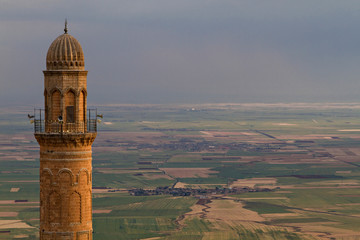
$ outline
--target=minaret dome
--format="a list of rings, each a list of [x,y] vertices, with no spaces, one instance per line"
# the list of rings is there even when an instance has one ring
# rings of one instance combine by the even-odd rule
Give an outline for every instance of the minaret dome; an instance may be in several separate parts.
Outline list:
[[[52,43],[49,48],[47,53],[46,62],[46,66],[47,70],[84,70],[84,56],[82,48],[80,44],[76,38],[67,33],[67,28],[65,28],[65,33],[56,38]]]

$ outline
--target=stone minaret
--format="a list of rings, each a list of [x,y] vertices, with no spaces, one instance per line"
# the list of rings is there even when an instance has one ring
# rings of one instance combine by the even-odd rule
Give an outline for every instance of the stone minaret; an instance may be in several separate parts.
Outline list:
[[[45,109],[35,110],[35,136],[40,146],[40,239],[92,240],[92,144],[96,136],[96,110],[87,110],[87,72],[84,67],[84,56],[81,46],[77,40],[67,33],[67,24],[65,23],[64,33],[54,40],[49,48],[46,59],[46,68],[44,72],[44,87]]]

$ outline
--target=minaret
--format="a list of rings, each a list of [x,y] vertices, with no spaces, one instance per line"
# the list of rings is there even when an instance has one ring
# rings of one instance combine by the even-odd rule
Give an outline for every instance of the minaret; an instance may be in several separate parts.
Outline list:
[[[35,136],[40,146],[40,239],[92,240],[92,144],[96,136],[96,110],[87,110],[87,72],[84,67],[84,55],[80,44],[75,38],[68,34],[67,22],[65,22],[64,34],[55,39],[49,48],[46,59],[46,68],[44,72],[44,87],[45,109],[35,110]]]

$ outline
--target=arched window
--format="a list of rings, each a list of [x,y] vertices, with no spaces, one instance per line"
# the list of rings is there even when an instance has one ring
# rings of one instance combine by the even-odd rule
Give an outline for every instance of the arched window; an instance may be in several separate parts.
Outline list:
[[[49,209],[48,214],[49,214],[48,218],[50,223],[60,223],[61,217],[61,197],[57,192],[53,192],[49,195],[49,199],[48,203]]]
[[[89,183],[89,174],[87,170],[85,169],[81,169],[78,175],[78,184],[80,187],[84,187],[88,185]]]
[[[48,169],[44,169],[41,174],[40,177],[40,182],[42,187],[46,189],[50,188],[50,187],[52,183],[52,175],[50,170]]]
[[[85,221],[91,221],[92,219],[92,195],[90,189],[87,193],[86,191],[85,207],[85,211],[84,215]]]
[[[60,188],[62,189],[66,189],[70,186],[72,186],[73,182],[72,175],[71,171],[68,169],[63,169],[59,171],[58,177],[58,181],[60,184]]]
[[[74,123],[75,121],[75,93],[71,90],[69,91],[68,91],[65,97],[65,101],[66,117],[66,122],[69,123]]]
[[[80,223],[81,221],[81,197],[79,193],[77,192],[73,192],[70,196],[69,206],[68,213],[70,223]]]
[[[40,190],[40,220],[41,222],[45,222],[46,221],[45,218],[46,218],[45,214],[46,200],[44,194],[42,190]]]

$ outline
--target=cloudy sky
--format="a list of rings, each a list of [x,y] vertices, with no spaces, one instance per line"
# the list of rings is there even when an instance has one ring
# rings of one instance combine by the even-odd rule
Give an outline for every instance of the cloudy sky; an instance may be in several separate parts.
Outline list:
[[[93,104],[116,103],[198,103],[221,102],[313,102],[360,101],[360,1],[356,0],[214,0],[63,0],[0,0],[0,105],[17,104],[42,105],[43,75],[47,50],[53,40],[63,32],[65,17],[69,24],[69,33],[79,40],[85,53],[85,65],[88,72],[88,101]]]

